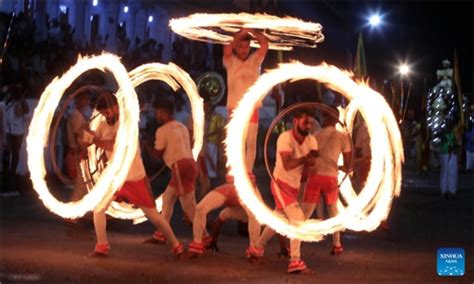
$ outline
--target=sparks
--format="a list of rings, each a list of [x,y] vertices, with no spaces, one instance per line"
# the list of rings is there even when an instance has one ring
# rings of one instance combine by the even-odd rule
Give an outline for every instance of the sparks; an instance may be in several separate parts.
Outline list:
[[[291,50],[294,46],[315,48],[316,44],[322,42],[324,38],[321,25],[317,23],[306,22],[296,18],[290,17],[280,17],[264,14],[250,14],[246,13],[232,14],[210,14],[198,13],[183,18],[171,19],[169,25],[174,32],[188,39],[221,44],[228,44],[233,40],[232,35],[242,28],[246,28],[262,30],[269,41],[269,48],[276,50]],[[251,44],[252,47],[259,47],[258,42],[252,39]]]
[[[390,108],[382,96],[368,87],[367,83],[361,82],[355,82],[351,79],[352,73],[342,71],[336,67],[324,63],[317,66],[308,66],[298,62],[286,64],[280,64],[278,68],[265,73],[259,79],[246,93],[235,110],[231,120],[228,125],[226,142],[226,153],[231,174],[235,177],[234,182],[240,198],[245,206],[253,213],[261,224],[266,224],[281,234],[306,241],[319,241],[326,235],[345,228],[359,231],[363,230],[370,231],[374,230],[388,215],[393,197],[399,195],[401,183],[401,165],[404,159],[400,133],[396,121]],[[266,206],[254,193],[253,186],[247,175],[247,170],[244,160],[244,138],[253,109],[272,89],[276,85],[289,80],[293,81],[302,79],[313,79],[325,84],[329,88],[342,94],[351,102],[344,113],[347,126],[351,132],[356,111],[360,111],[367,124],[371,141],[371,149],[372,157],[371,166],[367,182],[359,195],[355,193],[349,180],[343,180],[344,173],[339,175],[341,195],[348,203],[347,207],[338,201],[339,214],[335,217],[322,222],[311,220],[295,224],[280,216]]]

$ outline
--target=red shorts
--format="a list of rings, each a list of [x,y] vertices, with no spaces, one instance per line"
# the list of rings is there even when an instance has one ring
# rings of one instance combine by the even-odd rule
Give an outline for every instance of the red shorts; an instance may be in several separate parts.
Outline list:
[[[288,206],[297,202],[298,194],[298,188],[294,188],[282,181],[277,179],[276,182],[274,181],[271,182],[271,189],[273,196],[275,200],[276,208],[278,209],[282,209],[287,207]]]
[[[230,184],[225,184],[221,186],[220,186],[215,189],[215,191],[225,196],[226,198],[224,205],[228,207],[240,206],[240,203],[237,191],[236,190],[234,185]]]
[[[115,196],[114,200],[118,202],[126,202],[132,204],[136,206],[150,208],[154,208],[156,207],[155,203],[148,181],[144,178],[136,181],[126,181],[118,192],[116,192],[114,196]]]
[[[78,158],[77,149],[69,148],[71,147],[66,147],[65,150],[64,156],[64,160],[65,172],[68,177],[74,180],[77,179],[78,175],[78,165],[79,161]]]
[[[169,185],[173,187],[177,196],[181,196],[187,193],[195,191],[195,183],[197,178],[198,172],[196,162],[192,159],[182,159],[173,164],[171,170],[172,176]]]
[[[250,123],[258,123],[259,119],[259,112],[257,108],[253,113],[251,119],[250,118]],[[227,109],[228,113],[228,119],[230,122],[230,118],[233,111],[233,109]]]
[[[320,199],[321,193],[322,192],[324,196],[324,200],[327,205],[332,205],[336,203],[338,199],[338,190],[339,192],[337,177],[317,175],[311,175],[308,179],[305,189],[303,200],[304,203],[314,203],[318,204]]]

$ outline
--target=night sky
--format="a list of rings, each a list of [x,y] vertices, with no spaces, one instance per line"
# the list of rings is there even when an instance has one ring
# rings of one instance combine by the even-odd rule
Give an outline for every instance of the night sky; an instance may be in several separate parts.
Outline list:
[[[323,60],[338,65],[342,64],[351,67],[356,48],[358,33],[362,33],[364,41],[369,77],[378,81],[397,79],[396,69],[399,63],[404,62],[410,63],[413,71],[410,77],[414,83],[422,84],[425,75],[429,85],[436,83],[435,70],[441,67],[441,61],[447,57],[453,64],[453,52],[456,47],[460,64],[462,79],[462,92],[472,93],[473,63],[472,51],[473,33],[473,1],[467,1],[290,1],[280,1],[280,10],[287,11],[290,15],[321,23],[324,28],[326,39],[317,49],[311,52],[314,61]],[[383,17],[383,24],[377,28],[373,28],[367,25],[367,20],[370,14],[378,11]]]
[[[287,15],[322,24],[325,41],[315,49],[297,48],[292,52],[284,52],[285,61],[296,59],[309,64],[317,64],[323,61],[345,68],[352,68],[356,49],[358,34],[362,32],[365,48],[369,77],[379,85],[385,80],[398,81],[397,66],[402,62],[410,63],[413,71],[409,78],[413,82],[414,90],[424,91],[426,87],[432,87],[436,82],[435,71],[441,67],[441,61],[446,58],[453,62],[453,54],[456,47],[460,63],[462,88],[464,93],[473,93],[473,48],[473,1],[364,1],[278,0],[276,8],[264,0],[255,0],[261,5],[251,12],[263,12],[280,16]],[[184,16],[184,11],[191,12],[227,13],[240,12],[249,0],[223,0],[219,1],[209,0],[162,0],[159,4],[167,6],[172,17]],[[367,25],[371,12],[379,12],[383,17],[383,24],[375,29]],[[273,67],[272,54],[266,60],[267,67]],[[427,86],[423,85],[426,77]]]

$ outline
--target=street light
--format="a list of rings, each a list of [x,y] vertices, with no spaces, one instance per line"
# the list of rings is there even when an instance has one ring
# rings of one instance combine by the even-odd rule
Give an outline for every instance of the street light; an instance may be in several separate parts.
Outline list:
[[[399,73],[403,76],[407,76],[410,72],[410,68],[407,64],[403,64],[398,67]]]
[[[408,103],[410,98],[411,92],[412,83],[410,80],[408,88],[407,94],[405,97],[404,82],[404,77],[407,77],[411,70],[409,65],[405,63],[404,63],[400,65],[399,64],[398,71],[400,75],[400,107],[399,111],[400,121],[398,122],[402,123],[404,121],[405,117],[408,107]]]
[[[369,24],[373,27],[374,27],[378,26],[381,22],[381,17],[377,14],[373,15],[369,18]]]

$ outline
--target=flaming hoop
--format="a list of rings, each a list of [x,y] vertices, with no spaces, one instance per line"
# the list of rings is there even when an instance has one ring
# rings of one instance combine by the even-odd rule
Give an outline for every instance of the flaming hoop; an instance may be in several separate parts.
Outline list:
[[[196,161],[203,144],[204,122],[203,100],[199,95],[195,83],[187,73],[176,65],[172,63],[166,65],[158,63],[151,63],[142,65],[131,71],[129,74],[132,84],[135,88],[141,84],[151,80],[160,80],[166,83],[176,92],[182,86],[190,101],[193,120],[194,132],[193,156]],[[133,207],[124,203],[113,202],[106,213],[115,218],[126,219],[132,219],[136,225],[146,220],[145,215],[142,210]],[[156,207],[160,213],[162,209],[162,195],[156,199]],[[95,157],[95,147],[89,147],[89,155]],[[87,176],[84,163],[81,167]]]
[[[393,197],[399,195],[401,183],[401,166],[404,159],[400,133],[396,121],[390,108],[382,96],[370,88],[363,82],[354,82],[351,78],[352,74],[324,63],[317,66],[308,66],[298,62],[286,64],[280,64],[278,68],[266,72],[259,79],[246,93],[234,111],[232,118],[228,125],[226,141],[226,153],[231,174],[235,177],[234,181],[239,197],[243,203],[256,217],[259,222],[269,226],[278,232],[291,238],[295,238],[305,241],[319,241],[326,235],[345,228],[358,231],[364,230],[372,231],[387,217]],[[248,170],[244,161],[244,139],[248,124],[255,107],[274,86],[288,80],[311,79],[324,83],[329,88],[343,94],[350,102],[345,113],[345,122],[351,132],[356,112],[360,111],[367,125],[371,141],[372,162],[367,181],[359,196],[355,193],[349,181],[345,179],[340,186],[341,195],[347,201],[348,207],[338,201],[339,215],[322,222],[312,220],[296,223],[291,223],[268,208],[254,193],[253,186],[247,175]],[[344,174],[340,173],[338,179],[342,181]]]
[[[316,23],[306,22],[296,18],[290,17],[280,17],[264,14],[250,14],[246,13],[232,14],[204,14],[198,13],[183,18],[171,19],[169,25],[174,32],[189,39],[194,40],[212,43],[227,44],[231,42],[234,34],[242,28],[247,28],[261,30],[268,39],[270,49],[279,50],[291,50],[294,46],[315,48],[316,44],[322,42],[324,38],[321,25]],[[252,47],[259,47],[258,42],[252,39],[251,44]]]
[[[118,57],[110,54],[104,54],[99,56],[79,58],[77,64],[72,67],[62,76],[53,80],[46,88],[40,98],[32,119],[27,137],[28,165],[33,186],[46,207],[52,212],[65,218],[72,218],[81,217],[87,212],[96,208],[101,209],[105,207],[115,192],[124,182],[134,156],[137,150],[137,144],[132,141],[138,141],[139,106],[137,96],[125,70]],[[108,70],[114,75],[119,86],[123,91],[116,94],[119,108],[124,115],[120,115],[118,132],[111,160],[92,190],[79,201],[66,203],[58,201],[50,192],[45,181],[46,170],[44,160],[44,148],[47,147],[49,130],[55,110],[63,93],[78,76],[91,69]]]
[[[54,213],[66,218],[74,218],[83,216],[86,212],[96,209],[101,209],[108,205],[114,194],[123,183],[127,175],[138,146],[138,132],[139,106],[134,87],[149,80],[160,80],[165,82],[175,91],[182,86],[191,101],[193,121],[195,130],[194,135],[193,155],[196,159],[201,149],[203,141],[204,115],[202,100],[198,94],[196,85],[187,73],[172,63],[165,65],[157,63],[142,65],[128,74],[116,56],[109,54],[88,58],[79,58],[77,64],[69,69],[61,78],[57,78],[50,83],[43,93],[34,114],[27,139],[28,163],[34,188],[47,208]],[[48,141],[48,127],[52,122],[52,118],[63,93],[76,78],[86,71],[95,68],[102,70],[109,70],[115,76],[120,88],[116,95],[120,111],[118,131],[111,160],[106,167],[102,167],[98,164],[97,149],[93,144],[88,149],[89,160],[81,162],[80,167],[83,179],[92,183],[85,183],[90,192],[77,202],[64,203],[57,200],[49,191],[44,179],[46,174],[43,151]],[[136,224],[144,219],[144,213],[140,210],[114,202],[106,212],[115,217],[125,219],[134,219]],[[94,113],[90,128],[95,131],[103,117]],[[161,212],[162,202],[160,196],[156,201],[157,207]]]

